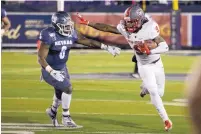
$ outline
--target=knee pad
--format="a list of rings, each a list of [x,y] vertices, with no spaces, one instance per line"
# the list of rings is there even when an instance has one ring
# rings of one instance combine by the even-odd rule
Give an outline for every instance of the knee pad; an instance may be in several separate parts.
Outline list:
[[[72,94],[72,90],[73,90],[72,86],[71,86],[64,88],[64,89],[63,93],[64,92],[67,94]]]

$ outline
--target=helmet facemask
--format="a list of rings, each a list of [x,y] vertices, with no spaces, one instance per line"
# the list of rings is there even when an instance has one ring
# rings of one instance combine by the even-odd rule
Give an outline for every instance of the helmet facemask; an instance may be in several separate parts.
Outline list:
[[[58,23],[56,24],[58,28],[58,31],[61,35],[66,36],[71,36],[73,34],[74,30],[74,22],[70,20],[71,21],[69,21],[65,24]]]
[[[132,20],[123,20],[125,21],[124,24],[126,31],[131,32],[129,33],[134,33],[135,32],[139,29],[140,29],[142,25],[142,21],[139,19],[136,19]]]

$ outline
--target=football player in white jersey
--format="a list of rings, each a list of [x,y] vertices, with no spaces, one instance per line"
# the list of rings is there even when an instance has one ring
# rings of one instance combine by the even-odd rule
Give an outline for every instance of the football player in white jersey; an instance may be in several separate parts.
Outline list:
[[[125,37],[129,44],[132,49],[133,49],[137,59],[139,72],[141,78],[143,82],[141,88],[142,90],[140,94],[142,98],[145,94],[150,94],[151,101],[157,110],[165,125],[165,130],[168,131],[172,128],[172,123],[167,114],[165,109],[161,98],[164,94],[165,82],[165,75],[162,61],[161,60],[160,54],[168,51],[169,49],[167,44],[163,38],[159,34],[159,28],[158,24],[147,15],[145,15],[144,11],[140,7],[136,5],[132,5],[125,10],[124,17],[116,27],[101,23],[94,23],[90,22],[82,17],[81,15],[77,13],[77,17],[79,18],[81,24],[84,24],[92,27],[98,30],[109,32],[117,34],[121,34]],[[148,41],[156,44],[154,49],[148,49],[147,45],[141,45]],[[142,49],[140,46],[147,46]]]

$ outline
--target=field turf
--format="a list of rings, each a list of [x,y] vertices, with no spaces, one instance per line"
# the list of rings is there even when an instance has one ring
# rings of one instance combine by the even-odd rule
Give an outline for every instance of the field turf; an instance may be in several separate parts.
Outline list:
[[[43,124],[49,124],[50,122],[49,118],[45,115],[45,110],[52,102],[53,89],[44,82],[39,82],[40,68],[37,62],[37,56],[34,54],[7,52],[2,52],[2,85],[1,90],[2,96],[1,101],[1,113],[2,131],[6,133],[6,131],[12,133],[20,131],[19,133],[26,131],[25,134],[33,133],[40,134],[114,134],[165,133],[164,130],[163,124],[154,107],[150,103],[149,95],[142,99],[139,96],[141,80],[115,80],[115,78],[110,80],[98,80],[88,79],[84,80],[74,79],[71,80],[74,88],[70,112],[73,119],[78,125],[82,125],[84,128],[76,129],[59,130],[51,127],[42,127]],[[121,52],[121,56],[114,58],[106,52],[102,53],[86,53],[72,52],[69,59],[68,65],[70,74],[93,73],[106,73],[111,72],[115,73],[124,72],[133,72],[133,64],[131,61],[132,53]],[[173,134],[189,134],[190,127],[187,110],[187,107],[183,106],[165,105],[168,113],[174,125],[172,131],[167,132]],[[197,59],[199,57],[175,56],[163,55],[162,57],[166,73],[188,73],[192,65]],[[182,81],[166,81],[166,88],[163,100],[166,104],[175,104],[172,99],[180,99],[184,98],[184,93],[185,83]],[[27,126],[21,127],[18,123],[37,123],[41,126],[35,127],[30,125],[28,128]],[[6,127],[4,123],[16,123],[10,127]],[[61,123],[61,110],[60,108],[58,118]]]

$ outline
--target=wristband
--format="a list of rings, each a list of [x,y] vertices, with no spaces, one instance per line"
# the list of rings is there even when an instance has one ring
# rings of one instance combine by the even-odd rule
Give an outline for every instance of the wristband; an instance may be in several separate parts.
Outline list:
[[[49,65],[45,67],[45,70],[50,73],[53,69],[52,69],[50,65]]]

